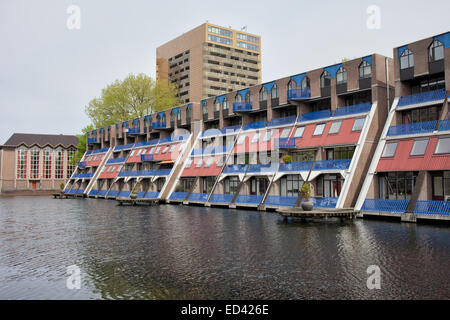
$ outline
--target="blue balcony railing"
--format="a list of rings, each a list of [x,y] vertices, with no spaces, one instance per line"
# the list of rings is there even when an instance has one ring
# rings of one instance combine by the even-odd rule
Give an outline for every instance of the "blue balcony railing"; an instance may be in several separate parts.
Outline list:
[[[97,149],[92,151],[91,153],[94,154],[104,153],[108,151],[110,149],[108,148],[104,148],[102,149]]]
[[[155,169],[153,170],[142,170],[141,172],[141,176],[146,177],[151,177],[155,175],[156,171]]]
[[[241,173],[245,173],[247,169],[248,165],[246,164],[238,164],[236,165],[227,165],[224,170],[224,173],[229,174],[230,174],[237,173],[235,174]]]
[[[241,125],[237,125],[233,126],[225,127],[221,130],[222,134],[229,134],[233,133],[237,131],[241,128]]]
[[[271,163],[267,164],[250,164],[247,173],[270,173],[275,172],[277,168],[277,164],[275,163]]]
[[[172,142],[173,141],[173,137],[171,136],[163,138],[162,138],[159,143],[161,144],[166,143]]]
[[[233,112],[237,112],[250,111],[252,110],[252,103],[250,102],[234,102],[233,105]]]
[[[409,203],[409,200],[397,199],[365,199],[363,206],[361,207],[361,211],[387,212],[394,213],[404,213]]]
[[[235,203],[241,204],[245,204],[256,205],[260,204],[263,199],[263,195],[238,195],[238,196],[235,201]]]
[[[298,138],[279,138],[274,142],[278,142],[278,148],[295,148],[296,146],[296,139]],[[275,146],[277,145],[276,143]]]
[[[141,161],[153,161],[154,159],[154,158],[153,154],[142,154],[141,157]]]
[[[437,89],[439,90],[435,90],[406,96],[403,96],[400,98],[397,106],[399,107],[423,103],[442,100],[446,97],[446,93],[445,89]]]
[[[310,90],[309,88],[305,88],[303,89],[294,89],[288,90],[288,100],[298,100],[309,99],[311,95]]]
[[[121,191],[118,196],[120,198],[128,198],[130,196],[131,192],[132,191]]]
[[[86,167],[87,163],[86,161],[83,161],[78,163],[78,167],[82,168]]]
[[[315,162],[314,165],[313,170],[344,170],[349,168],[351,161],[351,159],[340,159],[338,160],[320,160]]]
[[[422,122],[421,122],[406,124],[390,126],[390,127],[387,133],[387,136],[393,136],[402,135],[417,134],[433,132],[437,124],[437,120],[434,121]]]
[[[92,189],[89,193],[89,196],[94,196],[98,194],[98,190],[96,190]]]
[[[312,203],[313,201],[314,207],[321,208],[335,208],[337,203],[338,198],[336,197],[314,197],[311,199]]]
[[[209,202],[216,203],[231,203],[231,202],[233,199],[234,195],[232,194],[213,194],[210,199]]]
[[[152,128],[157,129],[162,129],[166,128],[166,123],[164,122],[153,122],[152,124]]]
[[[267,121],[258,121],[256,122],[249,123],[245,125],[244,124],[243,130],[247,130],[263,128],[267,126]]]
[[[172,192],[172,193],[169,198],[171,200],[183,200],[187,197],[188,193],[189,192]]]
[[[414,210],[414,214],[422,214],[443,215],[450,215],[450,201],[434,201],[418,200]]]
[[[121,157],[123,158],[113,158],[108,160],[107,163],[108,164],[113,164],[122,163],[126,161],[126,157]]]
[[[118,176],[121,177],[137,177],[142,175],[142,171],[121,171]]]
[[[114,151],[118,151],[123,150],[132,149],[134,146],[134,144],[127,144],[125,145],[119,145],[115,146]]]
[[[281,172],[302,171],[309,171],[311,167],[312,163],[312,161],[304,161],[302,162],[280,163],[279,170],[277,170]]]
[[[208,193],[191,193],[188,199],[189,201],[193,201],[206,202],[208,198]]]
[[[129,128],[128,130],[128,134],[140,134],[140,128]]]
[[[156,176],[165,176],[170,175],[171,171],[171,169],[158,169],[160,170],[156,170],[154,174]]]
[[[108,190],[100,190],[97,192],[97,196],[106,196],[108,192]]]
[[[331,110],[320,110],[322,111],[318,111],[309,113],[305,113],[301,115],[298,121],[301,122],[310,121],[327,118],[331,117]]]
[[[119,193],[119,191],[117,190],[110,190],[107,194],[106,196],[109,197],[117,197]]]
[[[136,143],[135,146],[135,148],[147,146],[155,145],[159,143],[159,139],[152,139],[154,140],[145,141]]]
[[[88,144],[92,144],[97,143],[97,138],[88,138],[87,141],[88,139]]]
[[[273,119],[269,122],[268,127],[279,126],[291,124],[295,123],[297,118],[296,116],[288,116],[290,117],[277,118]]]
[[[150,191],[146,193],[145,198],[146,199],[158,199],[159,195],[159,192],[150,192]]]
[[[269,206],[282,206],[293,207],[297,201],[297,197],[293,196],[280,196],[268,195],[264,204],[264,205]]]
[[[336,109],[333,115],[333,117],[335,117],[353,114],[364,113],[369,112],[372,106],[373,105],[369,102],[365,103],[364,103],[348,106],[340,107]]]
[[[94,173],[78,173],[80,174],[75,174],[71,177],[74,178],[92,178],[94,175]]]
[[[450,119],[446,119],[441,121],[439,126],[438,131],[446,131],[450,130]]]

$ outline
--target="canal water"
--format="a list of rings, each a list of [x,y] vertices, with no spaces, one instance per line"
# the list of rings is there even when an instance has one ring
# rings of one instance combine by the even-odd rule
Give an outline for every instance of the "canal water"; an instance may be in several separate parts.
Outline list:
[[[284,224],[281,219],[272,213],[174,205],[125,207],[117,206],[115,201],[87,199],[72,199],[56,200],[45,197],[0,197],[0,299],[415,299],[450,299],[450,227],[408,224],[396,222],[358,220],[351,222],[327,221]],[[369,290],[367,286],[367,269],[371,264],[380,267],[380,289]],[[80,269],[80,289],[68,289],[67,284],[77,284],[66,268],[73,265]]]

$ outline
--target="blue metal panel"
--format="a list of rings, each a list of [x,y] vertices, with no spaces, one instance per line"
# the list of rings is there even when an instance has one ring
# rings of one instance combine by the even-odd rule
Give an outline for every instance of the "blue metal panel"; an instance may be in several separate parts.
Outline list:
[[[216,99],[217,100],[218,100],[220,104],[223,104],[223,102],[226,96],[226,94],[222,94],[224,95],[217,96]]]
[[[117,190],[110,190],[107,194],[108,197],[116,197],[119,193],[119,191]]]
[[[404,135],[415,134],[433,132],[437,124],[437,120],[433,121],[423,122],[414,123],[399,125],[390,126],[388,131],[387,136],[391,136]]]
[[[247,88],[245,89],[239,90],[238,93],[238,95],[239,93],[244,100],[247,93],[249,90],[249,88]]]
[[[338,69],[342,66],[342,63],[338,64],[332,66],[326,67],[325,66],[324,71],[328,71],[333,79],[334,78],[336,77],[336,73]]]
[[[336,109],[333,115],[333,117],[348,115],[352,114],[365,113],[370,111],[372,104],[369,102],[365,103],[363,103],[355,105],[340,107]]]
[[[408,47],[406,44],[405,46],[399,47],[398,50],[398,59],[400,59],[400,57],[405,50],[409,48]]]
[[[243,130],[257,129],[266,127],[267,125],[267,121],[256,121],[258,122],[249,123],[245,125],[244,124]]]
[[[306,75],[306,73],[304,73],[296,75],[289,77],[296,82],[297,86],[300,86],[303,79]]]
[[[145,196],[146,192],[144,191],[140,191],[142,192],[138,192],[137,199],[143,199]]]
[[[157,199],[159,195],[159,192],[147,192],[145,196],[145,199]]]
[[[109,190],[99,190],[97,194],[97,196],[106,196],[106,195],[108,191]]]
[[[238,196],[236,199],[235,203],[247,204],[251,204],[256,205],[260,204],[263,199],[263,195],[238,195]]]
[[[271,81],[273,82],[266,83],[261,86],[263,87],[268,91],[266,92],[270,93],[273,87],[276,83],[276,81]]]
[[[251,111],[252,109],[252,103],[250,102],[234,102],[233,105],[233,112]]]
[[[267,164],[250,164],[247,172],[250,173],[268,173],[275,172],[277,167],[277,163],[271,163]]]
[[[442,120],[440,123],[438,131],[445,131],[450,130],[450,119],[445,119],[446,120]]]
[[[313,170],[344,170],[349,168],[351,161],[351,159],[340,159],[338,160],[320,160],[315,162],[314,165]]]
[[[314,204],[314,207],[321,208],[335,208],[337,203],[338,198],[336,197],[315,197],[311,198],[311,200]]]
[[[303,161],[301,162],[295,162],[285,163],[281,163],[278,170],[281,172],[291,172],[308,171],[310,170],[312,163],[312,161]]]
[[[372,56],[366,56],[368,57],[364,57],[363,56],[362,61],[367,61],[371,66],[372,64]]]
[[[422,103],[433,101],[436,101],[445,99],[446,94],[446,90],[444,89],[437,89],[439,90],[435,90],[406,96],[402,96],[399,100],[397,107],[398,105],[398,107],[410,105]]]
[[[305,88],[303,89],[294,89],[288,90],[288,100],[302,100],[309,99],[310,97],[310,90],[309,88]]]
[[[99,190],[94,190],[94,189],[90,191],[89,194],[91,196],[97,195],[98,191]]]
[[[189,192],[172,192],[171,196],[168,198],[171,200],[183,200],[187,197],[188,193]]]
[[[130,196],[131,192],[132,191],[122,191],[119,193],[119,197],[124,198],[128,198]]]
[[[298,197],[286,196],[278,196],[268,195],[264,204],[264,205],[269,206],[285,206],[292,207],[295,205],[297,198]]]
[[[209,202],[218,203],[231,203],[232,200],[234,196],[233,194],[213,194],[210,199]]]
[[[301,115],[298,121],[300,122],[309,121],[327,118],[331,117],[331,110],[320,110],[322,111],[318,111],[309,113],[305,113]]]
[[[450,32],[447,32],[447,33],[440,35],[434,37],[434,40],[438,40],[444,44],[444,48],[446,48],[450,47]]]
[[[145,115],[145,119],[147,123],[151,123],[151,115],[147,115],[146,117]]]
[[[236,165],[229,165],[225,167],[224,172],[225,173],[229,174],[236,173],[236,174],[241,173],[245,173],[247,169],[248,165],[246,164],[238,164]]]
[[[208,197],[208,194],[206,193],[191,193],[188,199],[188,200],[193,201],[197,201],[206,202]]]
[[[175,116],[177,115],[180,110],[180,108],[178,107],[174,108],[173,107],[172,111]]]
[[[295,123],[295,122],[297,118],[296,116],[291,116],[287,117],[279,118],[272,119],[268,125],[268,127],[286,125],[290,124]]]

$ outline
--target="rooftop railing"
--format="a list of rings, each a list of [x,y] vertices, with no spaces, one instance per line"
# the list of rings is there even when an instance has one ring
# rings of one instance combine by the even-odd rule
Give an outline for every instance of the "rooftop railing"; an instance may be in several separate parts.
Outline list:
[[[139,147],[155,145],[159,143],[159,139],[152,139],[154,140],[145,141],[136,143],[134,147]]]
[[[401,107],[404,106],[424,103],[433,101],[437,101],[445,99],[446,94],[446,90],[444,89],[440,89],[436,90],[430,91],[409,95],[405,96],[402,96],[399,100],[397,107]]]
[[[97,143],[97,138],[89,138],[87,139],[88,143],[88,144],[92,144]]]
[[[392,136],[403,135],[416,134],[433,132],[437,124],[437,120],[432,121],[422,122],[421,122],[406,124],[390,126],[388,132],[387,131],[387,136]]]
[[[303,89],[294,89],[288,90],[288,100],[298,100],[309,99],[311,95],[310,90],[309,88],[305,88]]]
[[[322,111],[317,111],[309,113],[305,113],[301,115],[298,121],[299,122],[311,121],[321,119],[327,118],[331,117],[331,110],[320,110]]]
[[[93,154],[104,153],[108,151],[110,149],[108,148],[104,148],[102,149],[97,149],[92,151],[91,153]]]
[[[237,112],[250,111],[252,110],[252,103],[250,102],[234,102],[233,105],[233,112]]]
[[[353,114],[364,113],[369,112],[372,106],[373,105],[369,102],[365,102],[367,103],[364,103],[353,105],[348,106],[340,107],[336,109],[333,115],[333,117],[335,117]]]

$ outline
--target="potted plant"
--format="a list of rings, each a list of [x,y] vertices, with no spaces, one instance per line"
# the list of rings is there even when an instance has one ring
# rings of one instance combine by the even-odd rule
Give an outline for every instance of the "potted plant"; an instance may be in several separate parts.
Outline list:
[[[313,202],[309,201],[311,197],[311,192],[310,187],[308,182],[304,182],[300,191],[305,201],[302,201],[301,206],[304,211],[312,211],[313,207]]]
[[[64,193],[64,190],[65,184],[63,183],[60,184],[60,189],[61,191],[59,192]]]
[[[288,163],[292,162],[292,156],[288,155],[284,155],[282,158],[282,162],[284,163]]]
[[[130,196],[131,199],[137,199],[138,193],[139,188],[140,190],[140,181],[138,181],[135,186],[135,187],[132,192]]]

